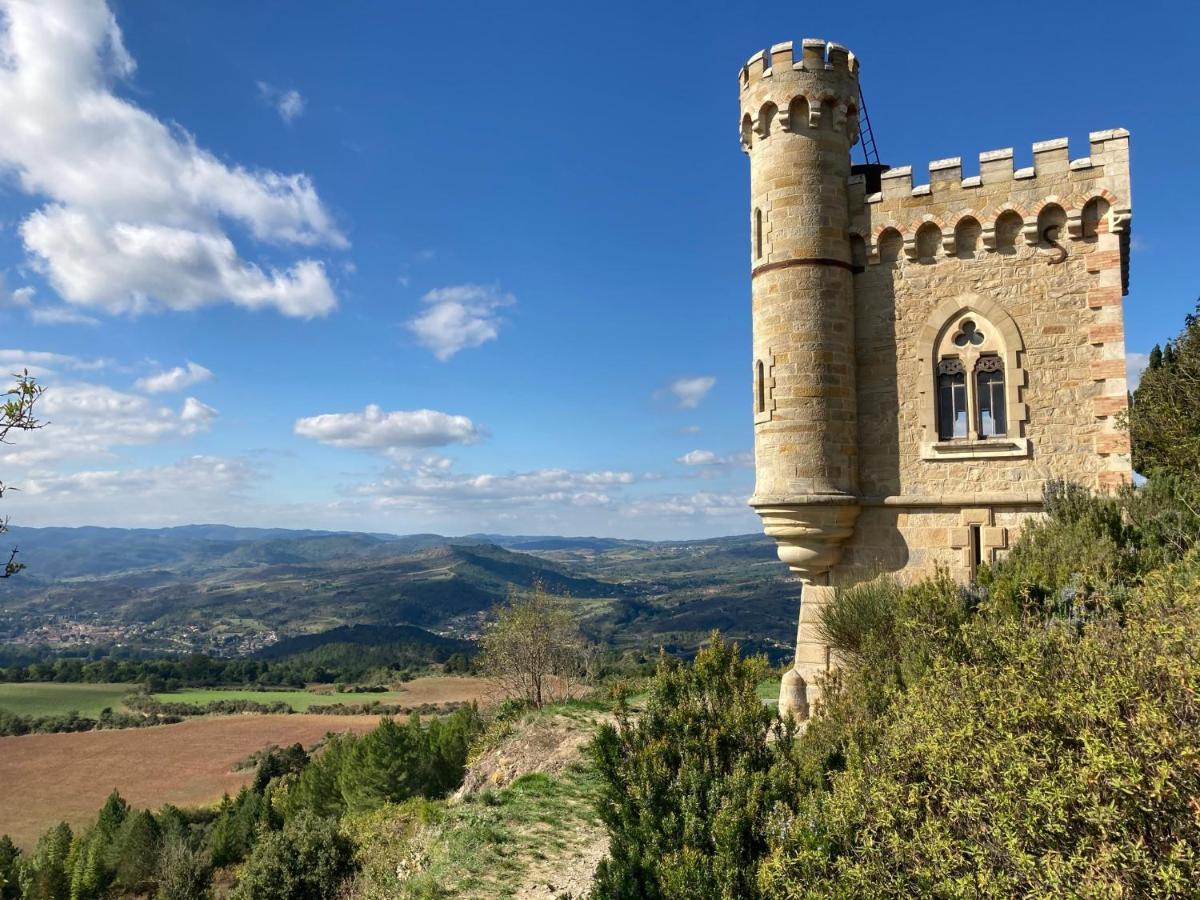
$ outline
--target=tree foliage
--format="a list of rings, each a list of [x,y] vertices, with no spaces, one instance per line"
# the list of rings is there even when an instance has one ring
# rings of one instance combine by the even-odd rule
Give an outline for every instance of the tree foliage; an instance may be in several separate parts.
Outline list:
[[[757,685],[767,671],[765,659],[742,659],[737,644],[727,644],[716,634],[689,667],[662,662],[646,709],[635,719],[623,712],[616,727],[604,726],[593,744],[594,761],[605,782],[599,812],[611,835],[609,855],[597,872],[593,896],[604,898],[716,897],[739,898],[754,896],[755,861],[765,853],[767,817],[789,779],[770,776],[778,758],[769,740],[791,741],[791,735],[757,696]]]
[[[907,587],[886,579],[839,593],[825,610],[823,628],[842,666],[826,683],[825,702],[801,735],[766,740],[773,724],[755,694],[746,663],[720,649],[705,651],[691,668],[660,670],[645,715],[601,734],[593,751],[605,785],[600,811],[612,843],[595,885],[597,897],[707,898],[1112,896],[1190,897],[1200,880],[1200,669],[1200,549],[1158,554],[1156,532],[1127,512],[1140,495],[1100,499],[1060,485],[1049,504],[1045,523],[1021,536],[1009,558],[992,569],[990,587],[959,587],[944,575]],[[1077,552],[1094,543],[1127,555],[1115,561]]]
[[[1143,373],[1138,387],[1132,396],[1132,405],[1128,418],[1135,468],[1144,475],[1159,473],[1184,478],[1193,483],[1200,475],[1197,471],[1197,461],[1200,457],[1200,303],[1196,311],[1186,317],[1183,329],[1159,354],[1152,354],[1151,364]]]
[[[336,896],[341,880],[352,871],[353,848],[350,842],[338,829],[336,822],[304,812],[293,819],[280,830],[263,834],[242,869],[237,887],[232,895],[235,900],[325,900]]]
[[[9,436],[12,431],[27,431],[41,428],[45,424],[35,417],[35,406],[45,389],[25,370],[20,374],[14,374],[15,384],[1,395],[3,400],[0,404],[0,444],[11,443]],[[17,561],[18,549],[12,548],[0,572],[0,578],[10,578],[25,568],[24,564]],[[8,531],[8,519],[0,517],[0,535]],[[12,487],[0,480],[0,497]]]
[[[569,698],[573,687],[586,675],[590,651],[564,598],[549,593],[536,583],[530,593],[519,593],[514,589],[506,603],[495,610],[496,619],[487,629],[481,641],[482,651],[479,667],[511,698],[524,699],[538,709],[546,703]]]

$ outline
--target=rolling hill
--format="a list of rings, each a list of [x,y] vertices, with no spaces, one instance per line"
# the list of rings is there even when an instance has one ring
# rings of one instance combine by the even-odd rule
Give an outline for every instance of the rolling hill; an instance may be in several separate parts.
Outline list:
[[[798,588],[764,536],[749,535],[680,542],[632,541],[587,537],[474,535],[456,538],[425,534],[405,536],[200,525],[161,529],[59,528],[13,530],[10,535],[30,568],[19,577],[0,583],[0,641],[12,646],[113,643],[150,649],[242,654],[352,626],[415,626],[455,640],[475,638],[492,608],[512,591],[539,583],[552,592],[569,596],[584,630],[595,639],[614,646],[663,646],[684,651],[697,645],[713,627],[771,652],[784,652],[793,635]]]

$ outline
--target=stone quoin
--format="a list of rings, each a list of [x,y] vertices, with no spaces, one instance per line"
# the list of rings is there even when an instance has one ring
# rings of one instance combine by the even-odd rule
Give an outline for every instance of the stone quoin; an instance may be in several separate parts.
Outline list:
[[[1113,489],[1132,478],[1128,437],[1118,421],[1127,404],[1122,304],[1128,285],[1130,209],[1129,134],[1123,128],[1091,133],[1089,155],[1072,161],[1065,138],[1036,143],[1031,167],[1014,169],[1012,148],[980,153],[979,175],[963,178],[960,158],[932,161],[927,182],[914,186],[912,167],[851,166],[859,125],[859,61],[843,46],[806,38],[798,54],[790,41],[753,55],[739,71],[741,146],[750,158],[750,249],[756,487],[750,502],[802,585],[795,663],[782,682],[779,710],[805,718],[819,698],[819,676],[835,664],[818,631],[820,611],[834,590],[886,572],[913,579],[942,566],[963,582],[1005,550],[1023,523],[1042,511],[1042,487],[1051,479],[1070,479],[1097,490]]]

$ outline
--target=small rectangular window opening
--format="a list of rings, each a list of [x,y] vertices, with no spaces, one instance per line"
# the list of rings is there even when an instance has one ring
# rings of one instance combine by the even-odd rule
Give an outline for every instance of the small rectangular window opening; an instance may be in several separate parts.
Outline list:
[[[982,561],[981,526],[977,525],[970,525],[970,556],[971,560],[970,575],[972,579],[976,578]]]

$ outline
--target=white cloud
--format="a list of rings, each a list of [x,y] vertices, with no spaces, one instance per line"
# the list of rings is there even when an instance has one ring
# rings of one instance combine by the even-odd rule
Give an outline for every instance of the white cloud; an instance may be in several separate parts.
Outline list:
[[[135,387],[139,390],[153,394],[179,391],[194,385],[211,379],[214,375],[209,369],[191,361],[187,361],[186,366],[174,368],[147,376],[137,380]]]
[[[224,222],[236,222],[259,242],[306,245],[346,245],[308,177],[225,164],[177,125],[168,125],[112,91],[115,80],[133,75],[134,63],[124,47],[115,18],[103,0],[0,0],[4,29],[0,39],[0,117],[10,125],[0,131],[0,164],[12,171],[22,191],[47,201],[19,225],[31,262],[69,303],[114,312],[138,312],[155,308],[188,309],[225,300],[249,308],[273,308],[291,316],[324,315],[337,305],[322,262],[306,258],[284,269],[261,266],[242,257],[224,230]]]
[[[669,495],[641,499],[630,504],[622,511],[632,518],[659,518],[669,520],[683,519],[688,520],[696,517],[741,519],[746,522],[752,522],[746,494],[723,492],[698,492],[691,494]]]
[[[717,455],[711,451],[705,450],[693,450],[677,458],[677,462],[689,466],[715,465],[719,460]]]
[[[710,376],[681,377],[675,380],[668,386],[667,391],[675,397],[679,407],[687,409],[696,408],[716,383],[715,377]]]
[[[38,417],[48,424],[45,428],[22,435],[19,442],[0,449],[0,460],[11,465],[36,465],[55,460],[110,456],[115,447],[153,444],[190,436],[208,429],[218,412],[192,398],[187,398],[178,411],[155,405],[143,396],[121,392],[103,385],[87,383],[56,384],[48,386],[37,407]]]
[[[1126,352],[1127,386],[1129,391],[1135,391],[1140,383],[1141,377],[1149,362],[1149,354],[1137,352]]]
[[[696,449],[684,454],[676,459],[678,463],[691,467],[743,467],[754,466],[754,457],[752,451],[745,451],[723,456],[708,450]]]
[[[455,444],[470,444],[482,439],[483,431],[467,417],[426,409],[385,412],[372,403],[361,412],[329,413],[298,419],[294,424],[295,434],[333,446],[371,450],[403,455],[406,451]]]
[[[289,89],[285,90],[277,88],[264,81],[258,81],[257,86],[261,98],[273,107],[285,123],[290,124],[304,113],[306,106],[306,99],[296,89]]]
[[[31,375],[41,377],[59,370],[92,371],[103,369],[111,365],[110,360],[99,358],[90,359],[53,352],[18,349],[0,349],[0,371],[7,373],[17,373],[27,369]]]
[[[428,292],[421,300],[428,307],[423,313],[406,323],[421,344],[430,349],[439,360],[445,361],[461,350],[476,347],[497,338],[502,321],[497,311],[516,302],[511,294],[500,293],[495,287],[473,284],[465,284],[437,289]]]
[[[245,513],[251,502],[246,493],[260,480],[260,473],[244,460],[197,455],[159,466],[85,470],[67,473],[29,475],[20,480],[20,492],[5,496],[6,506],[21,525],[56,524],[70,525],[89,524],[130,527],[230,521]]]
[[[47,325],[73,324],[94,326],[99,324],[99,320],[66,306],[55,306],[53,307],[35,307],[29,310],[30,319],[34,324]]]
[[[458,505],[465,509],[478,504],[500,505],[507,509],[547,504],[564,504],[576,506],[599,506],[613,503],[611,492],[633,484],[638,480],[632,473],[612,470],[579,471],[562,468],[545,468],[525,472],[501,474],[461,474],[452,472],[450,461],[436,458],[410,465],[379,481],[355,486],[351,492],[358,496],[369,497],[380,507],[434,508],[444,512]]]

